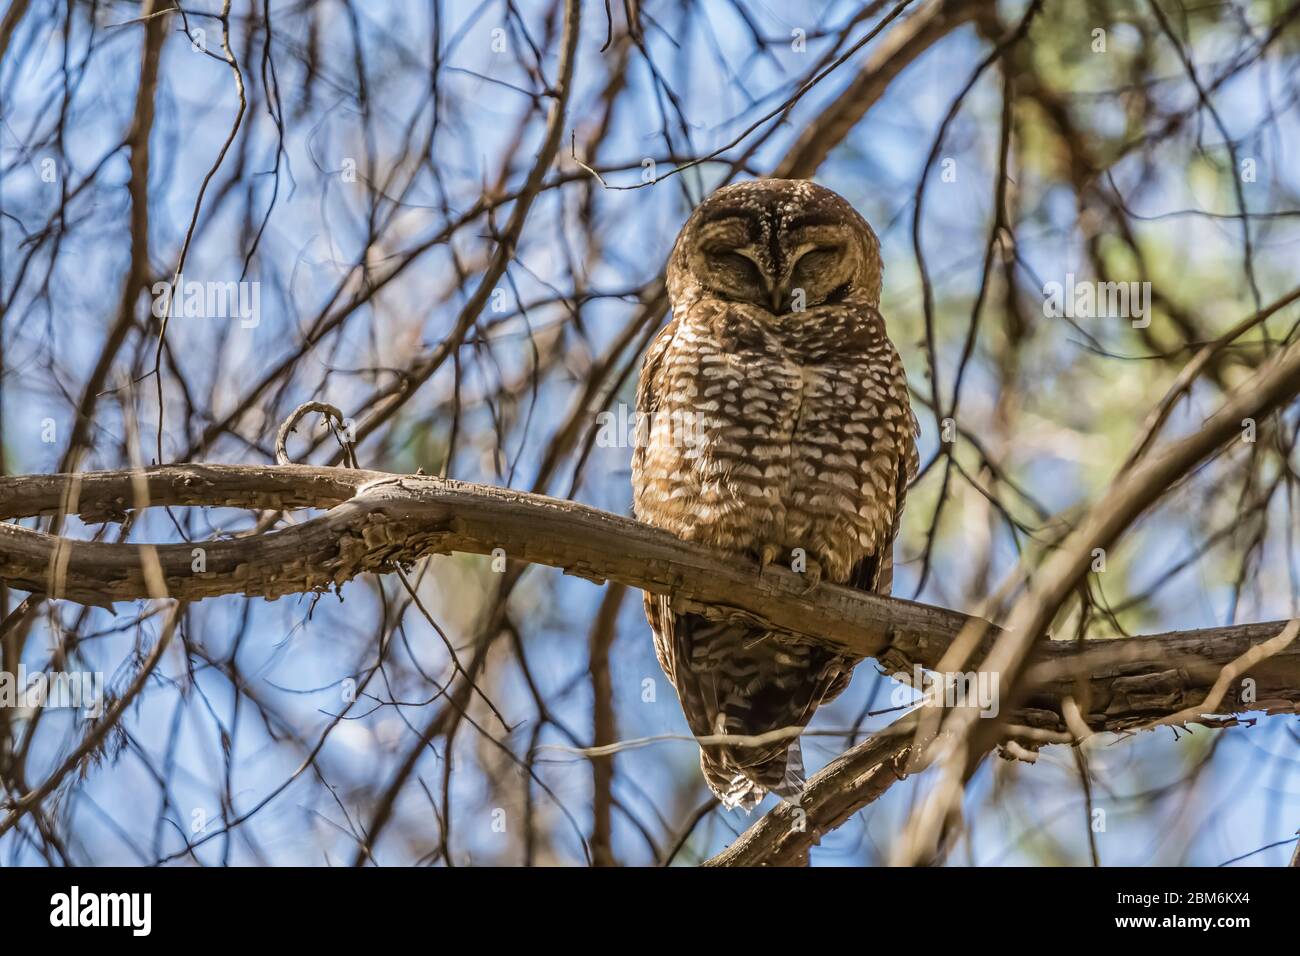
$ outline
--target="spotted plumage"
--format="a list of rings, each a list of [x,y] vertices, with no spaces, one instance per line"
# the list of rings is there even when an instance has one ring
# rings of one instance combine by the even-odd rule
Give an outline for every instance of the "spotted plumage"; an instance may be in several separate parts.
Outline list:
[[[723,552],[804,571],[812,587],[819,579],[888,594],[892,580],[892,550],[908,480],[916,474],[916,419],[911,411],[904,370],[878,310],[882,270],[878,241],[865,220],[838,194],[809,182],[772,179],[737,184],[719,190],[698,206],[680,233],[666,268],[672,316],[647,353],[638,391],[642,428],[633,459],[634,510],[639,519]],[[857,660],[742,620],[673,612],[667,597],[645,596],[659,662],[676,689],[691,731],[697,735],[757,735],[805,726],[817,708],[846,687]],[[793,799],[803,788],[797,735],[756,746],[703,746],[700,759],[706,782],[728,807],[752,808],[768,790]]]

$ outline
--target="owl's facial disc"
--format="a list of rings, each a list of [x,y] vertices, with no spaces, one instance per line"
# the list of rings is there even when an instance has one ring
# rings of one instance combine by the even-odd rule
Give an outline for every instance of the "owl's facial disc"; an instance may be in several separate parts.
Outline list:
[[[668,264],[667,277],[670,288],[686,289],[692,284],[702,292],[728,301],[752,304],[768,315],[786,315],[823,305],[854,301],[876,308],[880,294],[882,265],[878,241],[868,223],[840,195],[806,180],[762,179],[728,185],[715,192],[698,206],[679,235]]]
[[[791,229],[779,217],[723,216],[703,224],[699,241],[692,252],[692,270],[713,293],[730,300],[752,303],[777,316],[840,300],[850,288],[862,256],[859,242],[851,228],[839,223],[793,224]]]

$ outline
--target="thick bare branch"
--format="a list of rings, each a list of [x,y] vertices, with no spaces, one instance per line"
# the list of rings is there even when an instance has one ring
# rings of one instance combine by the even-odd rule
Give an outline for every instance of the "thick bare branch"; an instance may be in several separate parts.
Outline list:
[[[460,552],[491,555],[498,548],[515,560],[557,567],[569,574],[671,595],[681,610],[746,617],[877,661],[891,674],[936,667],[967,625],[986,632],[974,661],[981,660],[1000,632],[993,625],[956,611],[825,584],[810,592],[801,576],[776,567],[759,574],[755,565],[735,562],[636,521],[576,503],[513,490],[420,476],[313,466],[242,466],[209,464],[65,475],[0,478],[0,519],[55,513],[64,505],[89,522],[124,518],[141,493],[155,506],[223,506],[264,509],[327,507],[327,513],[290,528],[228,540],[158,545],[111,544],[58,538],[8,523],[0,525],[0,575],[13,587],[97,606],[152,596],[146,572],[158,564],[169,594],[187,601],[235,593],[269,598],[336,587],[361,573],[382,573],[429,554]],[[1113,641],[1045,642],[1034,652],[1026,719],[1037,727],[1064,728],[1061,702],[1069,696],[1085,702],[1085,716],[1092,730],[1122,730],[1194,705],[1204,697],[1225,665],[1281,632],[1284,621],[1163,634]],[[1253,668],[1255,700],[1225,702],[1225,710],[1290,711],[1300,702],[1300,647],[1292,647]]]
[[[835,100],[817,116],[817,121],[808,126],[777,166],[771,175],[789,178],[811,177],[833,149],[844,140],[900,73],[942,39],[975,17],[981,9],[993,6],[989,0],[933,0],[890,33],[863,66],[862,70]]]

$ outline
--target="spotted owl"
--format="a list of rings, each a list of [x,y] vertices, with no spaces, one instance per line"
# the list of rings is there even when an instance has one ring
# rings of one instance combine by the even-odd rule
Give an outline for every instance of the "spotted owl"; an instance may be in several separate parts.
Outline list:
[[[905,372],[878,308],[883,274],[879,243],[868,223],[837,193],[805,180],[764,179],[723,187],[698,205],[676,240],[665,274],[672,316],[646,354],[637,395],[639,434],[633,457],[634,510],[638,519],[728,555],[756,560],[761,571],[776,561],[807,576],[810,589],[823,580],[887,595],[892,584],[892,551],[908,483],[917,474],[917,422],[910,405]],[[659,663],[676,690],[693,734],[758,736],[789,727],[794,735],[760,744],[701,746],[701,766],[706,782],[727,808],[752,809],[768,791],[795,800],[803,789],[803,769],[797,734],[818,708],[846,688],[858,659],[734,617],[674,612],[668,597],[645,594],[645,605]]]

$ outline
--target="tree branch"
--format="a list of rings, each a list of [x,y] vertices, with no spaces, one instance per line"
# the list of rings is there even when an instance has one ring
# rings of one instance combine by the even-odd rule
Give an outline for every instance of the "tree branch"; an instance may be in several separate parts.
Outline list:
[[[783,178],[810,178],[833,149],[842,142],[876,102],[881,98],[898,75],[942,39],[993,5],[989,0],[933,0],[891,31],[864,64],[861,71],[836,99],[822,110],[791,147],[770,175]]]
[[[671,597],[678,610],[748,619],[878,662],[889,674],[908,674],[915,665],[935,669],[966,626],[984,634],[971,662],[979,663],[1001,631],[992,624],[959,612],[823,583],[810,593],[800,574],[731,559],[628,518],[552,497],[437,478],[328,467],[196,464],[80,474],[0,478],[0,520],[70,511],[90,522],[122,519],[138,504],[266,509],[329,508],[324,514],[289,528],[224,540],[150,545],[75,541],[0,522],[0,576],[12,587],[94,606],[158,596],[159,575],[168,595],[190,601],[233,593],[270,598],[337,587],[361,573],[384,573],[429,554],[460,552],[489,555],[499,548],[512,560],[547,565],[599,583],[608,580]],[[1281,632],[1284,621],[1085,642],[1045,641],[1036,647],[1021,721],[1043,728],[1066,729],[1062,703],[1068,697],[1086,702],[1085,717],[1091,730],[1123,730],[1200,703],[1225,665]],[[1293,646],[1253,667],[1255,700],[1225,700],[1227,711],[1288,711],[1300,704],[1300,646]]]

